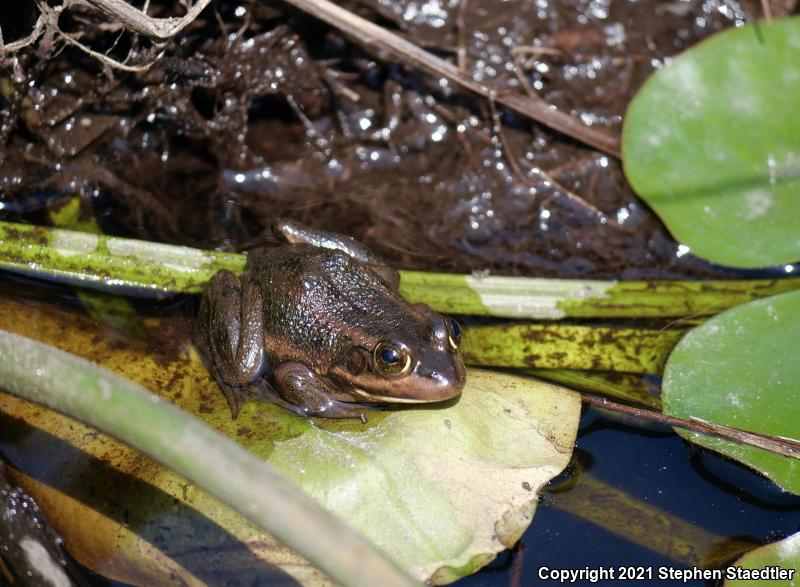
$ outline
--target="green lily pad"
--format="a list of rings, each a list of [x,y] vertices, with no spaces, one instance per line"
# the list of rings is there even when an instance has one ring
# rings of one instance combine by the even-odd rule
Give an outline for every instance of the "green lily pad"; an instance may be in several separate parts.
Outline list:
[[[178,333],[175,350],[155,353],[88,318],[47,308],[0,300],[0,327],[90,359],[183,407],[263,458],[373,542],[416,578],[444,584],[477,570],[518,539],[532,519],[540,487],[565,467],[572,452],[580,410],[578,395],[552,385],[510,375],[471,370],[461,400],[445,407],[368,412],[368,422],[316,420],[313,424],[271,403],[249,402],[234,422],[220,390]],[[300,557],[189,482],[131,449],[68,418],[15,397],[0,393],[0,451],[16,471],[15,480],[34,496],[76,560],[109,577],[136,585],[208,584],[249,585],[294,579],[303,584],[326,585],[330,582]],[[180,324],[166,320],[147,324],[159,333],[181,332]]]
[[[664,374],[662,398],[665,413],[684,418],[693,417],[750,431],[796,439],[800,439],[800,307],[800,292],[790,292],[743,305],[724,312],[690,331],[678,344],[668,359]],[[720,452],[757,470],[788,491],[800,494],[800,460],[781,456],[756,448],[702,435],[698,433],[679,430],[680,434],[693,442]]]
[[[760,586],[769,587],[793,587],[797,585],[800,578],[798,574],[800,567],[800,531],[780,541],[769,544],[753,550],[744,555],[733,564],[729,573],[736,573],[735,578],[729,578],[724,582],[724,587],[756,587]],[[758,570],[761,574],[766,569],[768,573],[767,577],[754,578],[747,570]],[[770,576],[779,576],[773,573],[781,573],[786,579],[770,580]]]
[[[676,238],[697,255],[718,263],[739,267],[756,267],[800,261],[800,117],[795,116],[800,87],[800,18],[794,17],[729,29],[684,52],[648,80],[630,104],[624,120],[622,151],[625,174],[635,190],[656,212]]]

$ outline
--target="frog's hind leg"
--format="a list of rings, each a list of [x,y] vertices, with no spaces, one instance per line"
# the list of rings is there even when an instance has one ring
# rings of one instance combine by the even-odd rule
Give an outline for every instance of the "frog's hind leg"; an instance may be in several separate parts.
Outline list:
[[[360,404],[352,404],[335,400],[331,397],[338,392],[325,378],[318,375],[301,363],[286,363],[279,366],[274,373],[275,392],[279,395],[282,401],[278,403],[299,414],[307,417],[312,416],[330,418],[358,418],[365,422],[364,412],[366,407]]]
[[[398,288],[400,278],[398,271],[387,265],[385,261],[363,244],[349,236],[309,228],[303,225],[288,219],[277,219],[271,227],[275,235],[286,242],[292,244],[304,243],[323,248],[342,251],[354,259],[368,266],[394,291]]]
[[[263,372],[266,361],[263,344],[263,326],[261,294],[259,288],[246,281],[242,284],[234,274],[224,269],[214,275],[204,293],[198,313],[196,343],[227,400],[235,419],[240,406],[247,398],[247,389]]]

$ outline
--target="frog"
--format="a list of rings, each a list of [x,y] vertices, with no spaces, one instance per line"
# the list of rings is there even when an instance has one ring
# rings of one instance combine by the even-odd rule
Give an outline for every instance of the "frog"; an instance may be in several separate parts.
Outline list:
[[[399,293],[400,273],[355,238],[331,232],[316,230],[289,219],[278,219],[270,226],[278,244],[249,250],[243,273],[239,276],[225,269],[214,274],[202,295],[195,327],[195,343],[227,401],[234,420],[244,402],[252,398],[273,402],[307,418],[359,418],[365,422],[364,411],[389,406],[443,402],[459,396],[465,384],[466,370],[459,348],[462,329],[456,320],[437,313],[424,303],[408,303]]]

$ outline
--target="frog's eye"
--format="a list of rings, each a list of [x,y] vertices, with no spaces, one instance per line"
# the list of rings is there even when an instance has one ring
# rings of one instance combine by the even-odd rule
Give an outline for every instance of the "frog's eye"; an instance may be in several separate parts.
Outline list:
[[[375,346],[373,353],[373,358],[376,369],[383,374],[393,376],[402,375],[408,372],[411,367],[411,357],[409,352],[404,346],[397,343],[386,342],[382,342]]]
[[[449,330],[449,342],[453,350],[457,349],[460,342],[462,332],[459,322],[452,318],[448,318]]]

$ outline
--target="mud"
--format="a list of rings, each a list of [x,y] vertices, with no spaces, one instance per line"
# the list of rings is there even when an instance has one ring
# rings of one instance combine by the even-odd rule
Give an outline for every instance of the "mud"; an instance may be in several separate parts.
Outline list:
[[[684,254],[652,212],[630,191],[618,160],[458,90],[451,85],[371,53],[326,26],[280,3],[218,1],[165,49],[164,57],[146,72],[130,73],[108,69],[70,45],[30,48],[5,61],[0,78],[3,111],[0,174],[0,218],[44,223],[46,210],[77,193],[84,199],[84,213],[94,215],[108,233],[210,248],[244,250],[263,242],[267,225],[277,216],[290,216],[314,226],[353,234],[400,267],[463,272],[487,270],[497,274],[631,279],[726,276],[731,274]],[[607,0],[365,0],[345,5],[457,64],[473,78],[503,91],[533,93],[595,128],[618,134],[627,102],[650,73],[675,54],[716,31],[760,16],[760,4],[752,1],[614,2]],[[117,59],[145,59],[154,49],[132,34],[93,27],[74,17],[61,25],[70,32],[82,32],[82,42]],[[17,6],[0,19],[6,43],[25,34],[36,18],[32,7]],[[164,1],[149,5],[153,16],[171,15],[175,4]]]

